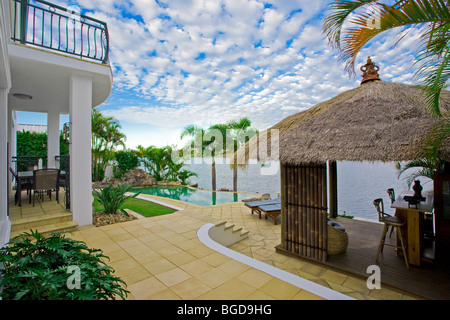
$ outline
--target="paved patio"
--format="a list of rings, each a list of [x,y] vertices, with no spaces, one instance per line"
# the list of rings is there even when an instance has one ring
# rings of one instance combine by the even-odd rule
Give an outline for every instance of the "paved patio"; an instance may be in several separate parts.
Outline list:
[[[208,207],[202,207],[174,200],[148,196],[143,196],[150,199],[163,201],[167,204],[183,209],[173,214],[151,218],[142,218],[135,221],[97,228],[93,226],[79,227],[72,237],[84,241],[91,247],[100,249],[111,259],[108,263],[127,284],[130,294],[127,299],[154,299],[165,300],[170,299],[233,300],[256,299],[300,300],[323,299],[323,297],[254,268],[211,249],[199,240],[197,232],[204,224],[226,221],[251,232],[248,238],[229,248],[257,260],[358,300],[378,299],[399,300],[420,298],[385,286],[380,290],[369,290],[366,285],[366,280],[334,271],[307,261],[289,257],[276,253],[274,247],[280,243],[280,225],[274,225],[271,220],[260,219],[241,203],[227,204]]]

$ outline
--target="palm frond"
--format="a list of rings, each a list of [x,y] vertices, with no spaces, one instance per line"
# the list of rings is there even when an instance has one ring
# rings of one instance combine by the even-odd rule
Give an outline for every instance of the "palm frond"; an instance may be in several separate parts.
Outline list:
[[[371,2],[371,12],[367,12],[355,13],[350,20],[350,27],[344,30],[342,28],[345,21],[342,21],[345,12],[342,8],[347,1],[335,1],[333,6],[334,10],[325,20],[324,29],[328,31],[328,37],[332,45],[339,44],[340,54],[340,60],[345,63],[345,70],[350,74],[354,74],[354,67],[357,54],[371,39],[385,31],[397,28],[416,25],[431,24],[439,22],[444,24],[450,22],[450,12],[444,0],[405,0],[397,2],[394,6],[390,6],[383,4],[378,1],[367,1],[363,4],[358,1],[361,7]],[[338,34],[336,30],[338,27],[342,29],[339,32],[339,40],[336,38]],[[371,24],[371,21],[377,21],[376,27]],[[429,32],[424,32],[423,37],[429,36]],[[337,19],[333,24],[329,19]],[[346,19],[351,15],[347,12]]]
[[[378,1],[374,0],[363,0],[351,1],[345,0],[343,1],[335,1],[329,5],[327,17],[325,18],[323,28],[323,32],[327,37],[331,45],[336,48],[340,48],[341,36],[341,31],[345,23],[348,18],[353,12],[361,7],[365,6],[370,3]]]
[[[450,117],[446,116],[441,118],[438,124],[434,126],[431,133],[425,141],[425,146],[422,154],[418,156],[423,157],[436,161],[440,158],[439,151],[442,144],[449,137],[450,133]]]

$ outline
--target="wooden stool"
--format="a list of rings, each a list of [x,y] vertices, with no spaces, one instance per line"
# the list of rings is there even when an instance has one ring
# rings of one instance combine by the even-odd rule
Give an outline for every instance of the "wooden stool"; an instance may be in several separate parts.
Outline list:
[[[380,253],[382,252],[385,245],[394,247],[399,248],[397,245],[386,244],[385,241],[386,235],[389,227],[396,228],[399,239],[400,237],[401,246],[407,268],[409,269],[409,265],[408,260],[406,249],[404,243],[403,234],[401,230],[401,228],[405,226],[406,224],[407,223],[395,217],[385,217],[383,220],[384,224],[385,224],[383,233],[379,246],[376,258],[377,263]]]

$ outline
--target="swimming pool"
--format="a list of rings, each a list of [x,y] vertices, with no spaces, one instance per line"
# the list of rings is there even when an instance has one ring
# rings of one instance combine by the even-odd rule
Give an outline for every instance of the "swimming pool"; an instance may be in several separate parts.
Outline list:
[[[217,192],[202,190],[186,187],[153,187],[151,188],[136,188],[131,191],[134,192],[140,192],[143,194],[169,198],[195,204],[202,206],[208,206],[242,201],[242,200],[254,197],[253,195],[244,193],[222,192]]]

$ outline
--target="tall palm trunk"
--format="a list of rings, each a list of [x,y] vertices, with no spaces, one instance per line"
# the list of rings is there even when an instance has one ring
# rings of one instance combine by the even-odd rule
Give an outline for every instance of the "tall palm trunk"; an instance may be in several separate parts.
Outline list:
[[[234,166],[233,167],[233,191],[236,192],[237,192],[237,183],[238,173],[238,169],[236,165]]]
[[[216,183],[216,167],[214,159],[213,158],[212,167],[211,165],[212,171],[211,173],[212,177],[212,190],[215,191],[217,190]]]

